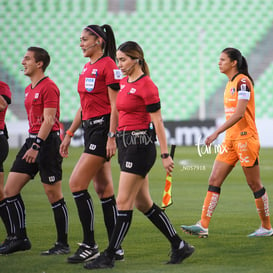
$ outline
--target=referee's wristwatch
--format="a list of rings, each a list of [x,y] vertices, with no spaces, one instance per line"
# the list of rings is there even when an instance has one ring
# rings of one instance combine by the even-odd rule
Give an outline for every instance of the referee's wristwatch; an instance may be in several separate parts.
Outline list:
[[[162,155],[161,153],[161,158],[164,159],[168,158],[169,157],[169,153],[163,153]]]
[[[38,151],[40,150],[40,146],[38,146],[38,145],[34,143],[32,146],[32,149]]]
[[[116,135],[116,134],[112,132],[108,132],[107,136],[111,138],[115,137]]]

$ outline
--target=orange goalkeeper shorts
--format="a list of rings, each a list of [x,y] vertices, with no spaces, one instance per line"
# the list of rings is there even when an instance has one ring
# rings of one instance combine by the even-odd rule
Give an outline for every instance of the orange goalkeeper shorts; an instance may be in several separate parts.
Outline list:
[[[252,167],[259,158],[260,143],[258,138],[253,136],[251,137],[246,139],[238,140],[230,140],[224,139],[223,143],[221,144],[222,148],[221,149],[221,153],[217,154],[216,160],[225,162],[230,165],[235,166],[238,161],[240,161],[241,166],[246,167]]]

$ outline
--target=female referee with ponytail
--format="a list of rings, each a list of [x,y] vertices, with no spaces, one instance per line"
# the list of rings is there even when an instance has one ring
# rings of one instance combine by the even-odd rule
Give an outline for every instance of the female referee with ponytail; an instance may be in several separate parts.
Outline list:
[[[247,61],[238,49],[232,48],[225,48],[220,55],[219,66],[220,72],[225,74],[229,80],[226,86],[224,97],[224,101],[226,120],[214,133],[206,138],[205,144],[209,146],[220,134],[226,131],[225,139],[222,144],[224,153],[217,155],[209,180],[209,187],[204,202],[202,211],[201,220],[194,225],[190,226],[181,225],[181,227],[185,232],[202,237],[208,237],[208,227],[213,213],[217,205],[219,199],[221,187],[224,181],[239,160],[248,184],[254,195],[257,210],[261,220],[261,227],[247,236],[250,237],[264,237],[273,235],[273,230],[271,226],[269,214],[269,203],[267,193],[261,181],[259,163],[259,152],[260,144],[255,122],[254,82],[248,72],[248,68]]]
[[[130,228],[134,206],[143,213],[159,230],[168,240],[171,245],[171,257],[168,264],[176,264],[180,263],[194,252],[194,248],[179,237],[165,213],[152,201],[149,190],[148,174],[156,159],[155,136],[151,124],[152,120],[160,145],[162,162],[164,167],[167,172],[172,172],[174,165],[173,161],[168,152],[167,143],[160,108],[160,100],[157,88],[149,76],[149,71],[148,66],[144,59],[144,54],[141,47],[136,42],[128,41],[119,46],[117,53],[118,64],[121,70],[127,77],[123,78],[121,82],[121,89],[117,97],[117,108],[119,113],[119,117],[117,137],[118,149],[119,153],[118,157],[121,171],[120,176],[117,201],[118,211],[117,223],[114,230],[110,243],[107,248],[98,258],[85,264],[85,269],[90,269],[113,268],[115,260],[115,253],[120,246]]]
[[[76,204],[83,231],[83,239],[74,255],[70,256],[67,261],[70,263],[78,263],[87,261],[94,258],[99,255],[98,247],[95,241],[94,234],[94,210],[91,197],[88,191],[89,183],[93,180],[94,188],[101,201],[104,217],[105,225],[107,229],[109,240],[110,240],[116,219],[116,201],[115,201],[111,171],[110,158],[115,155],[116,151],[115,133],[117,125],[116,96],[120,88],[119,82],[121,78],[121,74],[115,63],[115,55],[116,51],[115,38],[111,26],[107,25],[100,26],[96,25],[89,25],[83,29],[80,39],[80,46],[83,52],[83,56],[91,60],[85,65],[79,77],[78,86],[78,90],[81,105],[77,112],[75,117],[65,136],[60,148],[60,154],[64,157],[68,157],[68,148],[75,131],[82,125],[84,130],[84,151],[80,157],[70,177],[69,185]],[[115,254],[115,259],[123,259],[123,251],[120,247]]]

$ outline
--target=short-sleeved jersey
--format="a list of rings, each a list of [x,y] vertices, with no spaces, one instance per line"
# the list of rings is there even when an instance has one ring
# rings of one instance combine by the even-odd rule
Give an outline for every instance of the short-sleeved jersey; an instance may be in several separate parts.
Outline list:
[[[45,108],[53,108],[57,109],[55,120],[54,124],[51,131],[58,131],[60,128],[59,120],[60,114],[60,93],[58,88],[56,84],[49,78],[45,76],[33,89],[30,85],[26,87],[25,92],[25,108],[27,113],[29,124],[29,133],[36,134],[39,132],[42,123],[44,119],[43,116],[43,112]]]
[[[93,64],[89,62],[85,64],[83,70],[79,76],[78,87],[78,91],[80,96],[80,100],[82,109],[82,119],[87,120],[91,118],[100,116],[105,115],[111,113],[111,107],[109,98],[108,93],[108,86],[115,83],[119,83],[122,76],[121,71],[118,69],[116,63],[109,57],[107,56],[100,59]]]
[[[247,107],[244,116],[235,124],[226,131],[226,139],[236,140],[248,138],[252,136],[258,136],[258,134],[255,122],[255,104],[254,91],[253,84],[247,76],[243,74],[237,74],[232,80],[227,83],[225,90],[224,97],[224,101],[226,120],[228,120],[235,111],[239,100],[244,99],[248,100]]]
[[[152,81],[149,76],[145,75],[134,82],[128,83],[128,77],[123,78],[120,83],[121,88],[117,96],[116,104],[119,115],[118,130],[121,131],[125,130],[126,131],[148,129],[151,118],[149,112],[147,112],[147,106],[161,102],[160,100],[157,86]]]
[[[5,82],[1,81],[0,82],[0,95],[6,100],[7,104],[10,104],[11,102],[11,92],[9,87]],[[7,109],[7,107],[2,111],[0,113],[0,130],[3,130],[5,125],[5,117]]]

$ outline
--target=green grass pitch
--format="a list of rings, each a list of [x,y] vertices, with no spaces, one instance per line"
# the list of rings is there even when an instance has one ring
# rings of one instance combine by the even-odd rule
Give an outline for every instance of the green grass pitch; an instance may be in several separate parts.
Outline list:
[[[122,245],[125,251],[125,262],[117,262],[112,270],[100,270],[101,273],[106,272],[147,273],[170,272],[205,273],[257,272],[261,273],[272,272],[273,262],[273,254],[272,250],[273,238],[247,238],[247,235],[259,227],[260,221],[257,213],[253,196],[245,181],[241,168],[238,164],[223,185],[219,203],[213,216],[210,226],[208,239],[201,239],[183,233],[180,229],[181,224],[194,224],[200,217],[203,202],[207,188],[207,182],[215,156],[214,152],[198,156],[197,147],[177,147],[175,157],[175,169],[173,173],[173,205],[166,209],[167,213],[178,233],[187,241],[195,246],[196,250],[192,257],[186,260],[181,265],[165,265],[170,249],[169,243],[143,215],[135,210],[130,231]],[[24,252],[20,252],[7,256],[0,256],[0,271],[8,273],[27,273],[88,272],[81,264],[73,265],[66,263],[66,256],[41,256],[40,252],[52,246],[56,239],[56,235],[52,212],[38,176],[23,189],[22,194],[26,206],[28,235],[32,243],[32,250]],[[69,209],[69,244],[73,253],[77,247],[77,242],[81,242],[82,232],[73,199],[68,186],[69,176],[83,148],[71,148],[69,158],[64,160],[63,167],[63,192]],[[272,179],[273,175],[272,160],[273,149],[261,149],[260,158],[261,174],[262,180],[268,192],[271,210],[273,210],[273,190]],[[154,201],[160,206],[165,183],[165,172],[158,154],[157,160],[150,174],[150,190]],[[107,246],[107,235],[104,227],[101,206],[91,183],[89,189],[93,198],[95,209],[95,237],[101,251]],[[116,157],[112,161],[113,176],[116,190],[117,188],[119,173]],[[12,149],[5,164],[5,170],[9,169],[17,151]],[[0,240],[4,239],[5,235],[4,228],[1,221],[0,226]]]

